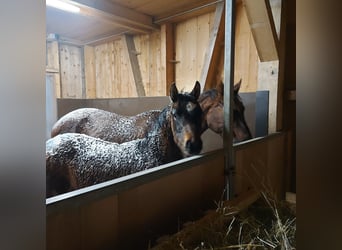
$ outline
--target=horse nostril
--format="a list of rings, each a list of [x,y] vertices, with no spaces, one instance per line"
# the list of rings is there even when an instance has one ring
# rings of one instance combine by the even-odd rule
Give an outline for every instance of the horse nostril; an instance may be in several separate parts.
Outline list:
[[[191,148],[191,140],[187,140],[186,143],[186,148],[189,149]]]
[[[190,154],[198,154],[202,149],[202,142],[201,140],[193,142],[191,140],[187,140],[189,141],[186,141],[186,148]]]

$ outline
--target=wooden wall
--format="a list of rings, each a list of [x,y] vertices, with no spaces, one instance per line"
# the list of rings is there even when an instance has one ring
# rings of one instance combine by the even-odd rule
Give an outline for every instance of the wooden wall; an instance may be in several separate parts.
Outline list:
[[[121,35],[113,41],[91,46],[78,46],[51,41],[47,42],[47,71],[54,75],[56,98],[119,98],[145,96],[162,96],[169,95],[169,88],[172,79],[176,82],[179,88],[188,91],[192,89],[196,80],[203,80],[206,55],[212,45],[211,41],[215,28],[216,12],[212,11],[189,19],[161,24],[161,29],[146,35],[137,35],[133,37],[126,35]],[[242,84],[240,92],[254,92],[258,90],[270,90],[269,121],[269,134],[282,129],[284,57],[284,51],[280,32],[283,28],[281,15],[282,5],[282,0],[270,0],[271,14],[279,42],[279,55],[282,60],[268,61],[261,62],[253,35],[246,5],[247,1],[238,1],[236,5],[235,54],[235,64],[234,81],[238,82],[242,78]],[[224,36],[218,36],[217,48],[220,54],[214,66],[216,77],[210,85],[215,86],[224,76],[223,64],[224,54]],[[173,39],[168,48],[165,44],[167,39]],[[173,33],[167,38],[167,32]],[[205,83],[201,82],[203,88]],[[164,27],[173,27],[168,29]],[[249,1],[253,5],[253,1]]]
[[[78,46],[48,41],[47,46],[47,68],[53,68],[57,71],[55,81],[57,98],[105,98],[134,97],[138,96],[133,73],[134,68],[131,64],[124,34],[113,41],[93,46]],[[174,57],[175,79],[179,89],[192,90],[195,80],[200,80],[206,53],[214,23],[215,11],[174,24]],[[167,83],[165,76],[165,54],[162,50],[162,33],[164,29],[159,30],[147,35],[138,35],[133,37],[135,50],[129,52],[136,55],[143,85],[146,96],[163,96],[168,95]],[[237,7],[235,65],[235,81],[243,80],[241,92],[253,92],[257,90],[257,80],[258,56],[243,6],[240,2]],[[223,79],[223,62],[224,38],[219,42],[222,56],[219,64],[221,75],[218,79]]]

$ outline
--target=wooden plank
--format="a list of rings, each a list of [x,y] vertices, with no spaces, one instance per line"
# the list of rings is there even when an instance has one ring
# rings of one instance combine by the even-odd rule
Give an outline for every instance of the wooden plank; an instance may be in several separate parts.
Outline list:
[[[286,98],[286,100],[291,101],[296,101],[296,90],[288,90],[285,92]]]
[[[195,81],[200,79],[200,76],[203,65],[206,48],[208,47],[210,29],[212,24],[211,20],[213,16],[211,12],[202,16],[190,19],[180,23],[177,23],[175,27],[175,34],[176,66],[175,64],[176,80],[177,86],[185,91],[189,91],[193,88]],[[203,85],[201,82],[201,86]]]
[[[91,0],[76,0],[72,2],[81,8],[80,15],[91,16],[97,18],[102,21],[108,22],[118,26],[124,27],[130,30],[136,31],[144,33],[148,33],[154,30],[158,30],[159,26],[153,23],[152,17],[114,3],[110,1],[100,0],[95,1]]]
[[[236,84],[241,78],[242,82],[240,92],[256,92],[258,85],[258,68],[259,60],[253,37],[249,25],[245,10],[244,9],[242,3],[236,4],[236,13],[235,36],[235,56],[234,65],[235,63],[234,72],[234,81]]]
[[[259,191],[265,191],[272,194],[281,200],[285,198],[286,179],[284,178],[285,174],[285,162],[286,156],[285,152],[286,142],[286,133],[279,133],[262,139],[251,142],[245,145],[234,145],[236,162],[236,174],[235,189],[237,196],[252,189]]]
[[[206,52],[202,69],[200,80],[202,91],[205,89],[209,89],[215,87],[217,83],[214,83],[214,77],[217,73],[218,64],[219,62],[218,60],[220,55],[222,40],[224,37],[224,2],[217,3],[215,14],[213,26],[210,33],[210,38],[208,46]]]
[[[59,52],[59,46],[58,41],[50,41],[52,42],[47,42],[46,52],[47,62],[46,67],[47,73],[53,73],[53,78],[55,89],[56,98],[60,98],[61,96],[61,90],[60,71]]]
[[[161,60],[163,60],[161,57],[161,33],[158,31],[154,31],[148,36],[150,37],[149,42],[149,81],[148,81],[150,89],[149,94],[149,96],[164,96],[166,92],[165,87],[166,89],[166,84],[163,84],[165,77],[166,76],[162,75],[161,68]]]
[[[243,0],[243,4],[244,4],[248,19],[252,32],[258,53],[261,62],[269,61],[278,60],[278,39],[275,26],[273,19],[270,5],[268,0]]]
[[[81,238],[82,236],[80,249],[104,249],[115,248],[117,244],[118,240],[119,230],[118,224],[119,220],[118,201],[118,196],[114,195],[98,201],[93,203],[88,204],[85,206],[81,207],[80,211],[81,217],[80,226]]]
[[[72,46],[73,45],[60,44],[60,56],[61,78],[61,98],[82,98],[83,75],[82,74],[82,52],[80,47]]]
[[[277,111],[276,124],[276,130],[280,132],[283,128],[283,121],[284,99],[284,88],[285,82],[284,84],[285,72],[285,60],[286,54],[285,56],[286,50],[286,17],[281,13],[286,13],[286,5],[287,1],[282,1],[281,6],[280,8],[278,5],[274,5],[274,8],[273,15],[276,16],[276,19],[280,20],[279,49],[278,48],[279,58],[279,70],[278,79],[277,102],[277,106],[276,113]]]
[[[270,90],[269,121],[269,133],[273,133],[282,129],[283,111],[284,89],[284,75],[285,53],[285,35],[286,27],[285,18],[282,14],[284,7],[273,4],[274,10],[272,8],[274,19],[275,20],[281,21],[281,23],[276,25],[280,27],[279,34],[280,39],[279,42],[279,50],[278,52],[279,60],[275,61],[264,62],[260,62],[259,66],[258,81],[258,90]],[[283,4],[287,3],[283,0]]]
[[[146,96],[141,74],[139,65],[137,57],[138,53],[136,50],[133,38],[133,36],[129,35],[124,35],[124,43],[126,51],[127,51],[130,62],[131,69],[133,73],[136,89],[139,97],[140,96]]]
[[[162,15],[157,15],[155,18],[155,23],[159,24],[163,24],[172,22],[173,23],[180,22],[193,18],[210,13],[215,11],[216,5],[218,2],[222,2],[222,0],[214,1],[203,1],[197,0],[190,4],[187,4],[185,0],[184,2],[184,6],[183,6],[176,8],[170,8],[168,12],[166,9],[166,14],[164,10]],[[164,5],[160,6],[165,10]],[[155,2],[151,2],[154,4],[155,6]]]
[[[94,47],[90,46],[85,46],[83,47],[84,53],[84,74],[86,90],[86,98],[96,98],[96,78],[95,57],[95,52]]]
[[[165,95],[169,96],[169,90],[171,85],[175,80],[175,43],[174,38],[175,40],[174,31],[174,24],[170,23],[166,23],[161,26],[161,54],[162,62],[161,60],[162,65],[161,66],[164,76],[165,76],[162,82],[163,85],[166,86],[165,93]]]
[[[279,65],[279,61],[272,61],[268,62],[261,62],[259,63],[258,74],[258,90],[268,90],[269,92],[269,129],[268,133],[273,133],[277,131],[276,125],[277,115],[277,105],[278,99],[277,95],[278,91],[278,85]]]

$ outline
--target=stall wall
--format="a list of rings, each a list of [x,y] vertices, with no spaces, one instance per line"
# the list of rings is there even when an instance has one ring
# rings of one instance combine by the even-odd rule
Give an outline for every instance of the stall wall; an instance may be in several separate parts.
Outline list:
[[[185,159],[169,164],[164,165],[154,172],[155,178],[147,178],[143,172],[131,178],[127,177],[118,182],[110,181],[98,188],[87,188],[75,191],[73,195],[63,195],[55,201],[50,197],[47,207],[46,229],[47,235],[47,249],[148,249],[149,242],[166,233],[176,232],[180,225],[202,214],[207,209],[217,208],[218,202],[223,198],[224,184],[224,157],[223,150],[219,150],[189,160]],[[234,181],[231,185],[238,198],[251,190],[265,191],[277,198],[284,198],[285,181],[283,177],[286,153],[285,140],[285,134],[281,133],[234,146],[236,161],[236,171]],[[163,174],[165,170],[173,171],[171,173]],[[128,187],[130,182],[134,183],[132,187]]]
[[[179,224],[184,222],[207,209],[216,207],[216,202],[220,200],[224,188],[223,153],[216,153],[193,167],[189,167],[189,163],[184,163],[184,169],[175,173],[161,177],[126,190],[103,197],[99,194],[97,198],[89,192],[82,195],[49,204],[47,208],[47,222],[46,231],[47,249],[131,249],[148,249],[148,242],[158,237],[162,233],[177,231]]]
[[[137,35],[133,37],[135,51],[138,61],[138,69],[131,65],[128,53],[127,42],[127,36],[123,35],[110,42],[92,46],[81,46],[52,41],[47,41],[47,68],[51,67],[57,70],[59,77],[54,78],[57,98],[107,98],[134,97],[138,96],[133,70],[139,70],[146,96],[163,96],[168,95],[167,84],[165,74],[165,63],[173,63],[175,68],[175,80],[179,88],[187,91],[192,89],[196,80],[200,80],[205,58],[214,24],[215,12],[211,12],[173,24],[174,36],[174,62],[163,62],[165,55],[162,50],[162,29],[146,35]],[[236,32],[235,65],[235,82],[242,80],[241,92],[253,92],[257,91],[258,67],[258,56],[242,2],[236,5]],[[221,53],[219,68],[222,76],[218,79],[223,79],[223,68],[224,40],[219,42]]]

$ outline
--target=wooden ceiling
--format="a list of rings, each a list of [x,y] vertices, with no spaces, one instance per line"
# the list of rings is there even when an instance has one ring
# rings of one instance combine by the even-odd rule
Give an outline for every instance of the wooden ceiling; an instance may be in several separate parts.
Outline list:
[[[185,0],[181,1],[177,0],[162,0],[158,1],[154,0],[77,0],[73,1],[63,0],[80,7],[81,11],[78,14],[66,12],[49,6],[46,7],[46,34],[56,34],[60,40],[78,45],[92,45],[114,39],[123,34],[146,34],[159,29],[161,24],[165,22],[175,22],[193,16],[198,15],[215,10],[216,3],[224,1],[222,0]]]

